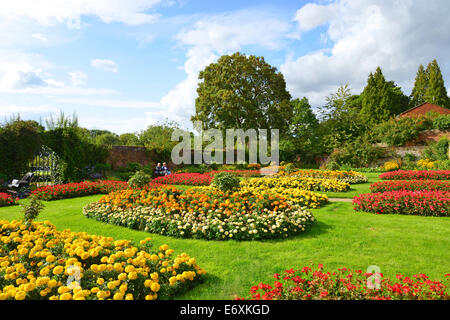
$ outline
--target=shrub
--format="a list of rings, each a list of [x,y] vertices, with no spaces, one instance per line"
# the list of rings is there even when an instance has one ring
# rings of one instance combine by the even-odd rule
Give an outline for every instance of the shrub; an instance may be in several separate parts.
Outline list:
[[[445,136],[441,138],[436,142],[429,144],[427,148],[423,151],[423,156],[432,160],[448,160],[449,158],[448,152],[450,143],[450,140]]]
[[[220,172],[216,174],[215,173],[212,183],[220,190],[224,192],[228,192],[239,188],[240,184],[240,179],[234,174],[227,172]]]
[[[380,179],[385,180],[450,180],[450,170],[398,170],[394,171],[383,173],[379,176]]]
[[[210,185],[213,177],[207,174],[197,173],[177,173],[159,177],[154,179],[153,182],[157,183],[166,184],[182,185],[205,186]]]
[[[128,182],[128,185],[133,188],[142,188],[146,185],[150,183],[152,180],[151,176],[142,171],[137,171],[130,179]]]
[[[7,193],[0,193],[0,207],[4,207],[8,206],[17,205],[19,199],[17,198],[15,198],[11,195]]]
[[[450,184],[448,181],[438,180],[387,180],[389,181],[384,181],[373,183],[370,187],[372,193],[379,192],[408,190],[412,191],[427,190],[435,190],[450,191]]]
[[[427,158],[425,159],[421,159],[417,161],[417,166],[421,168],[428,169],[432,169],[434,166],[434,162]]]
[[[446,130],[450,129],[450,115],[440,115],[433,120],[433,128],[440,130]]]
[[[386,162],[385,162],[382,167],[384,171],[391,171],[398,170],[401,166],[401,160],[394,160]]]
[[[383,142],[391,146],[401,146],[417,137],[420,131],[432,128],[432,123],[430,119],[426,117],[411,118],[405,117],[398,119],[391,119],[378,125],[373,129],[379,141]]]
[[[440,170],[450,170],[450,160],[436,160],[434,163],[434,165],[435,169]]]
[[[30,226],[34,219],[36,219],[40,212],[44,207],[44,206],[41,202],[37,197],[36,195],[32,195],[28,204],[20,204],[23,208],[24,216],[24,225],[28,227]]]
[[[446,191],[432,190],[411,191],[407,190],[401,190],[403,191],[380,192],[376,193],[362,194],[353,199],[354,210],[359,211],[371,212],[378,214],[403,214],[412,215],[435,216],[450,216],[450,208],[449,204],[450,198],[450,192]]]
[[[274,274],[275,281],[272,285],[263,283],[251,287],[248,299],[253,300],[449,300],[450,296],[446,291],[447,286],[439,281],[432,281],[424,274],[419,274],[409,277],[399,274],[392,278],[386,278],[380,273],[364,273],[360,270],[353,270],[346,268],[341,268],[331,273],[323,270],[323,265],[319,264],[317,269],[306,266],[299,270],[289,269],[280,274]],[[236,300],[244,300],[242,297]]]
[[[195,259],[183,254],[173,257],[173,250],[164,244],[157,249],[153,249],[150,237],[140,241],[140,245],[134,247],[129,240],[113,240],[112,238],[86,234],[82,232],[76,233],[69,230],[57,231],[55,227],[47,221],[43,223],[34,222],[26,228],[21,222],[0,220],[0,300],[103,300],[107,299],[122,300],[141,300],[168,299],[180,292],[188,289],[195,283],[200,281],[206,272],[198,266]]]

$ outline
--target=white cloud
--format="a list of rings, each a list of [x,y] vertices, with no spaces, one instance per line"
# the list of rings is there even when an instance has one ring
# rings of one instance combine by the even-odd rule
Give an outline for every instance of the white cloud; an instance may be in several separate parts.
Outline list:
[[[55,102],[71,104],[82,105],[95,106],[113,108],[122,108],[145,109],[160,108],[161,104],[158,102],[147,101],[135,100],[127,100],[109,99],[87,98],[62,98],[60,99],[56,99]]]
[[[49,113],[53,113],[57,112],[57,108],[53,106],[46,105],[34,106],[28,106],[6,105],[0,105],[0,116],[8,116],[18,114],[36,114]]]
[[[320,5],[313,3],[308,3],[297,12],[294,20],[298,22],[298,24],[300,31],[308,31],[324,24],[330,21],[330,19],[337,15],[337,6],[334,4],[324,5]]]
[[[44,43],[47,43],[48,42],[48,38],[44,35],[39,33],[33,33],[32,36],[32,38],[36,39]]]
[[[199,19],[191,29],[184,29],[175,36],[180,45],[190,47],[186,55],[187,59],[183,67],[188,77],[161,99],[161,104],[167,108],[163,114],[152,114],[148,116],[159,118],[168,118],[179,122],[185,128],[191,127],[190,118],[195,112],[195,100],[197,96],[198,73],[211,63],[216,61],[220,55],[233,53],[247,46],[255,46],[266,49],[274,50],[281,49],[285,40],[289,38],[292,27],[289,22],[277,17],[271,12],[260,10],[243,10],[235,12],[208,16]]]
[[[10,19],[19,18],[23,17],[37,21],[40,25],[50,26],[59,23],[66,23],[69,28],[79,28],[81,23],[80,21],[82,16],[96,16],[104,22],[108,23],[113,22],[121,22],[130,25],[138,25],[154,22],[160,15],[147,12],[163,1],[159,0],[74,0],[70,1],[52,0],[16,0],[14,1],[3,1],[0,7],[0,15]]]
[[[71,80],[71,84],[74,86],[79,86],[85,83],[86,78],[87,80],[87,75],[84,73],[80,71],[72,71],[74,72],[69,72],[69,75]]]
[[[26,63],[4,63],[0,65],[0,89],[7,89],[18,90],[30,88],[43,87],[58,87],[56,88],[64,87],[64,83],[53,79],[48,73],[44,73],[41,68],[35,67]]]
[[[446,30],[450,30],[450,21],[448,17],[449,4],[447,0],[423,1],[412,1],[370,0],[366,1],[342,0],[324,6],[306,5],[295,14],[302,30],[310,30],[320,25],[328,24],[326,36],[332,43],[332,47],[328,50],[312,52],[296,59],[288,59],[280,68],[286,79],[289,89],[293,95],[298,97],[307,96],[314,105],[324,104],[324,97],[336,90],[339,85],[349,83],[356,94],[362,90],[370,73],[380,66],[388,80],[393,80],[402,87],[405,94],[409,95],[419,63],[426,64],[436,57],[444,73],[450,71],[447,55],[450,50],[450,39]]]
[[[136,132],[145,129],[148,125],[153,124],[145,117],[140,117],[124,119],[118,119],[106,117],[96,118],[98,117],[79,117],[79,122],[80,126],[85,127],[89,129],[99,129],[108,130],[117,134],[132,132]]]
[[[110,72],[117,73],[118,71],[118,65],[113,60],[105,59],[94,59],[92,60],[91,61],[91,66],[93,66],[95,68]]]

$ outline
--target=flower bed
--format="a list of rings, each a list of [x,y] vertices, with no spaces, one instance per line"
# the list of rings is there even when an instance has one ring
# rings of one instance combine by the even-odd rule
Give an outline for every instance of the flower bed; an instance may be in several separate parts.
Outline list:
[[[323,199],[321,194],[315,201],[313,192],[301,190],[303,197],[298,196],[290,198],[285,194],[278,194],[270,189],[260,193],[254,193],[249,188],[232,193],[225,193],[213,188],[202,187],[188,190],[182,192],[173,187],[159,188],[149,190],[127,190],[115,192],[103,197],[97,202],[90,204],[83,209],[83,213],[88,217],[105,222],[174,237],[212,239],[221,240],[230,238],[241,240],[283,238],[305,231],[314,221],[314,216],[302,205],[307,201],[314,202]]]
[[[272,285],[261,283],[250,288],[248,299],[253,300],[449,300],[450,296],[446,291],[447,286],[439,281],[432,281],[424,274],[419,274],[409,277],[399,274],[394,279],[386,278],[381,274],[364,273],[360,270],[353,271],[344,267],[332,273],[323,271],[323,266],[319,264],[317,269],[313,270],[309,267],[304,267],[299,270],[290,269],[285,271],[282,275],[274,274],[275,281]],[[237,298],[238,301],[244,298]]]
[[[344,182],[352,184],[364,183],[368,181],[367,176],[352,170],[348,171],[328,170],[324,170],[311,169],[307,170],[301,170],[295,171],[291,173],[288,173],[284,171],[280,172],[280,175],[286,175],[298,177],[323,178],[324,179],[337,179]]]
[[[406,214],[413,215],[436,216],[450,216],[450,192],[437,190],[433,191],[424,190],[420,191],[411,191],[405,190],[403,191],[397,191],[378,193],[361,194],[353,199],[354,210],[359,211],[371,212],[378,214]]]
[[[18,198],[14,198],[12,195],[5,193],[0,193],[0,207],[3,207],[17,205],[19,200]]]
[[[205,186],[210,185],[213,178],[210,174],[192,173],[176,173],[152,179],[155,184],[156,183],[167,184],[182,185]]]
[[[242,177],[259,177],[262,175],[260,169],[255,169],[257,170],[216,170],[205,173],[206,174],[212,176],[213,176],[218,173],[223,172],[227,172],[235,174]]]
[[[61,185],[47,186],[39,188],[33,191],[32,194],[36,195],[40,200],[50,201],[55,200],[78,197],[99,194],[106,194],[118,190],[122,190],[128,188],[127,182],[119,181],[99,181],[95,182],[90,182],[70,183]]]
[[[450,191],[450,182],[443,180],[389,180],[373,183],[370,187],[372,193],[379,192],[394,191],[409,190],[413,191],[428,190],[435,190]]]
[[[197,265],[195,259],[183,254],[173,257],[173,250],[164,245],[154,250],[149,238],[142,240],[139,246],[132,246],[128,240],[119,240],[115,241],[111,238],[71,232],[70,230],[58,231],[49,222],[35,223],[28,229],[21,222],[0,220],[0,300],[11,299],[22,300],[26,299],[36,300],[40,299],[59,300],[101,300],[108,299],[121,300],[144,299],[148,300],[172,298],[177,293],[190,287],[201,279],[205,271]]]
[[[240,182],[242,186],[256,187],[261,186],[265,186],[269,188],[275,188],[300,189],[314,191],[322,191],[345,192],[350,188],[350,184],[336,179],[314,178],[307,177],[289,176],[279,176],[275,177],[268,177],[251,179]]]
[[[379,176],[380,179],[387,180],[450,180],[450,170],[398,170],[384,173]]]

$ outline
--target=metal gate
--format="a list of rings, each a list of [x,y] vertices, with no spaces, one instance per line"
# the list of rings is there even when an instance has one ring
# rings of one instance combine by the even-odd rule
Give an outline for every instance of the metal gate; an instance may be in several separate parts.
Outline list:
[[[29,167],[29,172],[32,172],[34,175],[32,182],[34,184],[38,187],[55,184],[56,183],[55,179],[58,168],[59,158],[56,153],[47,147],[43,146],[39,152],[35,155],[34,159],[30,162]]]

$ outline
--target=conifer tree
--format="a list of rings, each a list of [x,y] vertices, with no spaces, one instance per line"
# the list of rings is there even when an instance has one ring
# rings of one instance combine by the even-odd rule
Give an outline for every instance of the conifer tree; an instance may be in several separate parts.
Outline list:
[[[429,63],[426,70],[428,77],[428,83],[427,88],[425,94],[425,101],[431,103],[444,107],[450,107],[449,102],[449,97],[447,96],[447,92],[445,87],[443,77],[440,69],[438,64],[436,60]]]
[[[374,74],[370,74],[365,88],[361,95],[361,100],[362,104],[361,113],[365,118],[368,124],[374,124],[385,121],[394,116],[406,110],[408,106],[408,98],[402,92],[400,87],[396,86],[393,81],[386,81],[384,76],[380,67],[379,66]]]
[[[428,76],[426,71],[423,65],[421,64],[417,72],[413,89],[410,96],[410,108],[412,108],[421,104],[425,102],[425,96],[428,84]]]

